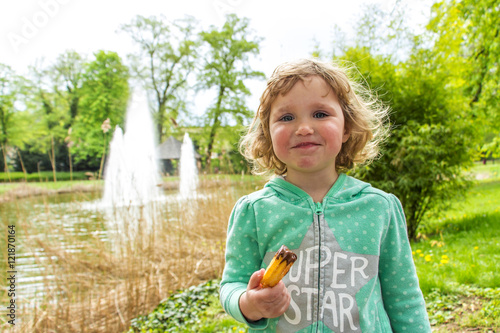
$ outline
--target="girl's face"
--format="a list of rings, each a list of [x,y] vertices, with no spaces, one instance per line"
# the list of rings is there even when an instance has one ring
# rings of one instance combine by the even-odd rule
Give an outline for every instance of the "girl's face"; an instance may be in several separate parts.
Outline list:
[[[298,81],[286,95],[279,95],[271,106],[269,127],[274,153],[287,167],[287,178],[302,176],[335,174],[335,160],[341,149],[342,144],[349,138],[349,134],[344,127],[344,117],[336,95],[331,88],[321,77],[315,75],[309,77],[302,81]]]

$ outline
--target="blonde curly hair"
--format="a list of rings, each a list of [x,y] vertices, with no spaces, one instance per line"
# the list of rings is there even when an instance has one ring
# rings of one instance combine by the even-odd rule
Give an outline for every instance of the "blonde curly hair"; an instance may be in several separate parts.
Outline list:
[[[388,115],[388,108],[378,101],[374,94],[348,78],[347,71],[339,66],[313,59],[302,59],[297,61],[285,63],[277,67],[268,81],[267,86],[260,99],[260,105],[247,133],[240,142],[240,151],[245,158],[253,163],[253,174],[266,174],[285,175],[287,171],[286,165],[278,159],[273,150],[269,127],[269,121],[272,104],[280,94],[285,96],[298,81],[314,75],[321,77],[330,86],[337,97],[345,119],[345,128],[350,135],[348,140],[342,146],[341,150],[336,159],[336,171],[340,172],[349,170],[360,164],[368,163],[378,156],[380,143],[385,139],[388,133],[388,126],[386,126],[386,119]]]

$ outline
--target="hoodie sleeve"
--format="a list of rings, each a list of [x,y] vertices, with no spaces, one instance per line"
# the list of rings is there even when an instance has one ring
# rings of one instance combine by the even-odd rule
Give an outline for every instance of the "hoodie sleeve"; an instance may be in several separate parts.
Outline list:
[[[248,282],[252,274],[261,268],[262,259],[259,253],[259,246],[257,238],[257,230],[255,214],[253,206],[249,201],[247,197],[242,197],[236,204],[231,214],[228,225],[226,245],[225,262],[220,292],[220,301],[225,311],[237,321],[245,323],[253,329],[265,329],[268,324],[268,319],[262,319],[256,322],[248,322],[243,315],[239,307],[239,299],[246,290]]]
[[[393,195],[389,195],[389,209],[390,221],[387,227],[386,233],[382,240],[379,272],[382,289],[384,306],[390,319],[391,325],[394,332],[431,332],[430,325],[423,296],[420,289],[407,232],[405,217],[400,201]]]

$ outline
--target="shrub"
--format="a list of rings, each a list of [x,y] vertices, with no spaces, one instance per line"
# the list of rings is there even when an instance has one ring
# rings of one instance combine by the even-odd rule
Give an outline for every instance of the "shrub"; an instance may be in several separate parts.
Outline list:
[[[0,182],[6,182],[4,183],[13,182],[49,182],[53,181],[53,173],[50,171],[45,171],[38,173],[30,173],[25,175],[23,172],[9,172],[8,174],[4,172],[0,172]],[[81,180],[88,180],[87,172],[81,171],[79,172],[73,172],[72,175],[68,172],[57,172],[56,177],[58,181]]]
[[[220,285],[218,280],[212,280],[198,286],[193,286],[183,291],[179,291],[160,303],[156,309],[150,314],[133,319],[128,333],[143,332],[236,332],[246,332],[244,325],[239,323],[225,315],[219,303],[218,294]]]

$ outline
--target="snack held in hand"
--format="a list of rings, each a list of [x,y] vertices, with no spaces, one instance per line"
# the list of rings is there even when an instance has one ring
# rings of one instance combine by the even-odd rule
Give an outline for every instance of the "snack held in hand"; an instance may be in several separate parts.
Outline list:
[[[276,252],[276,253],[266,270],[263,278],[261,281],[262,288],[273,287],[286,275],[293,264],[297,260],[297,256],[284,245]]]

